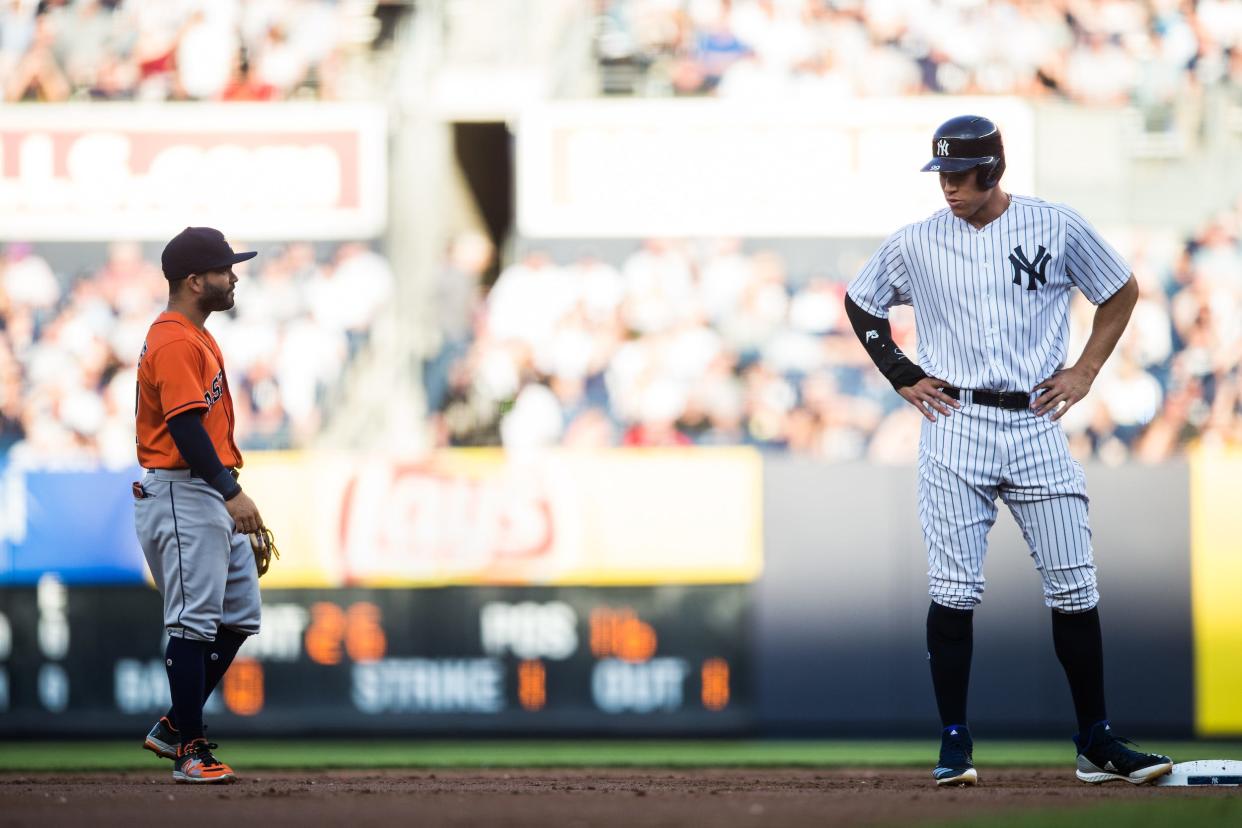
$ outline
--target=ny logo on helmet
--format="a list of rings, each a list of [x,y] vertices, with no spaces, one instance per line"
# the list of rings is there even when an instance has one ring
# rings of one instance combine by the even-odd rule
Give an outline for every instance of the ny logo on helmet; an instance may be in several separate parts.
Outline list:
[[[940,139],[937,143],[937,154],[942,157],[947,157],[949,154],[949,142],[944,139]]]
[[[1037,283],[1046,285],[1046,267],[1052,257],[1043,245],[1039,245],[1034,261],[1028,261],[1020,245],[1013,249],[1008,258],[1013,268],[1013,284],[1020,285],[1022,272],[1028,275],[1027,290],[1037,290]]]

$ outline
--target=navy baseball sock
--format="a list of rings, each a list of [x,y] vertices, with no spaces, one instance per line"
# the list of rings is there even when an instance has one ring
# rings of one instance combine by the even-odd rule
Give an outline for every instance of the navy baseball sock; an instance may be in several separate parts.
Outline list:
[[[240,647],[248,637],[224,626],[218,630],[215,642],[206,643],[204,654],[204,680],[203,703],[208,699],[227,671]],[[165,716],[174,730],[178,729],[175,707],[170,707]]]
[[[1063,667],[1069,683],[1080,733],[1084,738],[1094,724],[1107,718],[1105,704],[1102,637],[1098,609],[1093,608],[1085,612],[1075,613],[1052,612],[1053,640],[1056,654]]]
[[[180,733],[182,746],[203,736],[202,719],[202,708],[204,696],[204,657],[208,642],[170,636],[165,655],[175,721]]]
[[[970,670],[973,646],[973,610],[959,610],[942,606],[932,601],[927,618],[927,646],[935,695],[943,727],[965,724]]]
[[[202,704],[206,704],[216,686],[229,670],[229,666],[242,645],[246,643],[246,636],[227,627],[221,627],[214,642],[204,642],[206,647],[202,653],[204,660],[202,667]],[[174,704],[164,716],[174,730],[179,730],[176,721],[176,705]]]

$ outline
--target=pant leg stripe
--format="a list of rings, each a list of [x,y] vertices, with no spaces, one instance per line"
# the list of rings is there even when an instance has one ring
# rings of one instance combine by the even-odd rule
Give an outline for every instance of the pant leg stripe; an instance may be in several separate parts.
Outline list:
[[[178,576],[182,606],[177,615],[177,626],[184,628],[181,621],[187,603],[184,585],[184,578],[182,560],[182,547],[179,534],[179,528],[176,514],[174,489],[175,483],[170,480],[169,485],[170,507],[172,512],[178,555]]]

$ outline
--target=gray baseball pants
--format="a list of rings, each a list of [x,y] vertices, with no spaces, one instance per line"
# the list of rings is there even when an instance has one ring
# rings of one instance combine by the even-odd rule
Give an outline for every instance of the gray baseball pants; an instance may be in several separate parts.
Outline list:
[[[164,621],[168,635],[213,642],[221,625],[247,636],[259,632],[261,608],[257,569],[248,536],[235,532],[222,496],[205,481],[191,476],[189,470],[148,470],[139,484],[142,496],[135,490],[135,523],[137,535],[164,605]]]

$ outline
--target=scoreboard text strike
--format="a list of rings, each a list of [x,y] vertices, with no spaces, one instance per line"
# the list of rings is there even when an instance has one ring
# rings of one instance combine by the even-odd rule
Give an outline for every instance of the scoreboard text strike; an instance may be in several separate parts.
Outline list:
[[[457,587],[413,590],[266,590],[262,632],[247,642],[206,709],[209,717],[229,719],[234,730],[270,733],[314,728],[323,731],[376,730],[443,731],[473,727],[489,731],[725,730],[745,727],[751,716],[746,585],[640,588]],[[35,587],[0,591],[0,734],[86,721],[88,731],[107,732],[160,714],[169,704],[158,595],[144,588],[67,588],[49,577]]]

